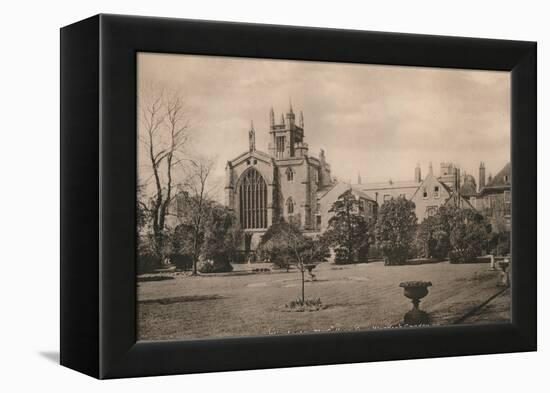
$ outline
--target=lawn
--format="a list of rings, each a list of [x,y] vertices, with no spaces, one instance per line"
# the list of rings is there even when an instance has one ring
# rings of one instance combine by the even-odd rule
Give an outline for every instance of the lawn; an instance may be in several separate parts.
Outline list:
[[[306,298],[321,298],[324,310],[309,312],[289,312],[283,305],[300,296],[300,277],[298,271],[275,271],[268,273],[250,274],[247,270],[269,265],[235,265],[236,271],[230,275],[205,275],[193,277],[185,273],[163,273],[174,278],[160,281],[142,281],[138,283],[138,338],[144,340],[276,334],[325,331],[343,331],[390,327],[400,323],[404,313],[411,308],[410,300],[404,297],[399,282],[414,280],[424,280],[433,282],[428,296],[422,300],[420,307],[428,312],[433,325],[451,324],[501,290],[497,285],[497,272],[488,270],[488,264],[473,264],[455,265],[445,262],[413,266],[385,266],[380,261],[375,263],[340,266],[327,263],[320,264],[315,270],[317,281],[306,282]],[[509,300],[499,306],[499,313],[495,314],[495,321],[509,318]],[[478,316],[470,321],[484,323],[493,321],[490,314],[483,318]]]

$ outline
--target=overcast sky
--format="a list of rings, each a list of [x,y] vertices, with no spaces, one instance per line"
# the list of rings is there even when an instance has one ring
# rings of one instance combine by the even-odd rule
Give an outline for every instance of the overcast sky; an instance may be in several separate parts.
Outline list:
[[[141,53],[138,57],[138,83],[151,82],[171,85],[180,90],[192,111],[193,135],[193,149],[204,155],[216,157],[215,179],[223,179],[225,163],[248,149],[248,131],[252,119],[256,130],[256,148],[267,152],[270,107],[274,108],[276,120],[288,109],[290,99],[297,115],[302,109],[305,121],[305,137],[311,155],[317,156],[320,148],[324,148],[334,175],[343,180],[355,182],[359,171],[364,182],[413,179],[415,166],[418,161],[425,176],[430,160],[437,175],[441,161],[451,161],[477,178],[479,162],[485,161],[488,173],[496,174],[510,159],[510,74],[506,72],[329,63]]]

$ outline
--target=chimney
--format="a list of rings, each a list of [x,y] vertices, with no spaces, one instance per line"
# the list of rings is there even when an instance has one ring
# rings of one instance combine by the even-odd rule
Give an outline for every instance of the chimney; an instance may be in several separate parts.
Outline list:
[[[422,180],[421,175],[421,171],[419,163],[417,163],[415,170],[415,182],[420,183]]]
[[[479,168],[479,190],[477,191],[481,191],[484,188],[486,184],[485,175],[485,166],[484,162],[481,162]]]
[[[454,168],[455,180],[455,189],[457,193],[459,192],[461,184],[461,179],[460,168],[456,167]]]

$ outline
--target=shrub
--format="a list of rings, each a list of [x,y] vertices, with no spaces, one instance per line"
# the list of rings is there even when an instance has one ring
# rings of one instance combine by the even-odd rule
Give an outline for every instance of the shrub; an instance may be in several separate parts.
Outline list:
[[[377,246],[379,245],[373,245],[369,248],[368,259],[379,259],[383,258],[383,254],[382,250]]]
[[[175,265],[177,269],[185,271],[187,271],[191,269],[193,264],[192,256],[187,254],[171,254],[170,257],[170,261]]]
[[[231,272],[233,269],[232,265],[228,262],[224,261],[224,262],[209,260],[201,261],[198,266],[198,271],[205,274],[212,273],[218,273]]]
[[[159,258],[155,254],[151,253],[146,253],[144,254],[138,254],[137,261],[137,273],[140,274],[149,273],[160,267],[161,265]]]
[[[175,278],[171,276],[167,276],[163,275],[164,276],[149,276],[139,277],[137,278],[137,282],[152,282],[169,280],[173,280]]]
[[[299,298],[286,304],[285,308],[295,311],[315,311],[319,310],[323,308],[322,302],[321,302],[320,298],[314,299],[303,299]]]
[[[266,273],[271,272],[271,269],[267,268],[256,268],[252,269],[252,272],[257,273]]]
[[[497,246],[495,252],[496,255],[501,256],[508,255],[510,252],[510,245],[509,240],[503,240],[505,241],[501,241]]]
[[[342,265],[351,264],[355,263],[355,258],[349,255],[348,249],[344,248],[336,248],[335,250],[334,248],[335,256],[334,263],[338,265]]]
[[[288,273],[292,264],[291,260],[286,256],[282,256],[274,259],[272,262],[274,266],[281,269],[285,269]]]
[[[432,258],[418,258],[414,259],[408,259],[400,265],[405,265],[409,266],[410,265],[419,265],[428,264],[439,263],[444,261],[444,259]]]
[[[510,240],[508,232],[492,232],[490,235],[490,239],[488,242],[488,246],[491,253],[498,256],[502,256],[506,255],[510,253]]]

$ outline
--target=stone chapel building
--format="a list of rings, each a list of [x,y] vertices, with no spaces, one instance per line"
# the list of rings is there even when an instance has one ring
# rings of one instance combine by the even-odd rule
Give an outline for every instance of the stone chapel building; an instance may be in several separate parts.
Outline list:
[[[350,185],[335,182],[331,176],[331,170],[322,149],[317,157],[310,156],[308,145],[305,141],[303,112],[300,112],[298,122],[291,105],[286,115],[281,115],[280,121],[276,122],[273,108],[269,116],[269,142],[267,152],[256,149],[255,130],[252,123],[249,132],[249,149],[226,164],[225,204],[235,213],[245,234],[244,252],[254,250],[269,226],[281,219],[296,225],[304,231],[313,234],[322,232],[326,229],[330,207],[346,189],[351,189],[362,204],[365,216],[375,216],[377,203],[366,194]]]

